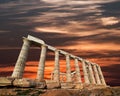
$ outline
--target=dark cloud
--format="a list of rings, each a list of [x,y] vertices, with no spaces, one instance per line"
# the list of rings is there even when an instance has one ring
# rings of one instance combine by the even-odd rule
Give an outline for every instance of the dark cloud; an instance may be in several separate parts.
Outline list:
[[[120,66],[120,64],[116,64],[108,66],[103,66],[102,69],[106,74],[105,77],[106,79],[108,84],[111,85],[115,85],[113,86],[117,85],[116,86],[120,85],[119,78],[120,80],[120,76],[118,74]],[[112,82],[112,83],[111,84],[111,82]]]
[[[116,1],[114,2],[103,4],[102,3],[101,9],[105,11],[102,12],[102,16],[112,16],[119,17],[120,16],[120,12],[118,11],[120,8],[120,1]]]

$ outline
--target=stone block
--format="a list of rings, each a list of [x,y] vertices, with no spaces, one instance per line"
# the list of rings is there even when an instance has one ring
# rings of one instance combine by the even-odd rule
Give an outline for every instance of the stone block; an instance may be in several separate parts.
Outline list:
[[[31,79],[25,78],[21,78],[23,79],[16,79],[13,81],[13,85],[19,87],[35,87],[35,81]]]
[[[35,80],[35,84],[37,88],[44,89],[46,88],[46,81],[44,80]]]
[[[14,80],[14,78],[4,77],[0,77],[0,86],[12,86],[14,84],[12,84]]]
[[[61,86],[59,82],[53,81],[46,81],[47,87],[47,89],[55,89],[58,88],[56,89],[61,88]]]
[[[78,89],[83,89],[83,84],[79,83],[75,83],[74,85],[76,86],[73,88]]]
[[[64,82],[66,83],[62,83],[61,86],[63,89],[74,89],[75,87],[74,83],[70,82]]]

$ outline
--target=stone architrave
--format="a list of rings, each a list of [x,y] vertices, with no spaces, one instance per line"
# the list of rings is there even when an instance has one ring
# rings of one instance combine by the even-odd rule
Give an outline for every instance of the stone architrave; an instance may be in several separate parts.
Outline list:
[[[66,54],[66,74],[67,82],[72,82],[71,73],[70,58],[69,54]]]
[[[54,81],[55,81],[59,82],[60,80],[60,70],[59,66],[60,68],[59,63],[59,51],[57,50],[55,50],[55,59],[54,72]]]
[[[75,59],[75,63],[76,75],[77,81],[78,83],[82,83],[81,78],[80,72],[80,68],[78,63],[78,59],[76,57]]]
[[[46,58],[47,46],[45,45],[41,45],[41,52],[39,64],[38,66],[37,79],[41,81],[44,79],[44,75],[45,63]]]
[[[87,69],[86,68],[86,64],[84,60],[80,61],[82,62],[83,71],[84,75],[85,84],[90,84],[90,82],[88,76]]]
[[[89,71],[91,82],[92,84],[96,84],[95,79],[93,72],[92,66],[90,62],[86,62],[88,65]]]
[[[23,39],[24,42],[21,50],[18,58],[13,72],[12,75],[12,77],[17,78],[22,78],[23,76],[23,74],[25,66],[26,60],[28,56],[28,52],[30,47],[30,41],[26,38]]]
[[[98,71],[96,67],[97,67],[96,64],[93,64],[93,67],[95,74],[96,81],[99,86],[101,84],[99,76]]]
[[[100,77],[102,85],[105,85],[106,87],[106,83],[101,69],[99,65],[97,65],[99,76],[100,74]]]

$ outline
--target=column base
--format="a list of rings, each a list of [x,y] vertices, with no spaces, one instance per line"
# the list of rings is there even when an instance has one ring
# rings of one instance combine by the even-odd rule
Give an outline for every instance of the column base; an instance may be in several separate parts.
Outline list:
[[[74,83],[75,86],[74,89],[83,89],[83,85],[80,81],[80,83]]]
[[[30,88],[34,87],[44,89],[46,88],[46,84],[45,80],[42,81],[30,79],[28,78],[24,78],[20,79],[11,77],[0,77],[0,87],[8,87],[6,86],[14,87],[19,87],[26,88]]]
[[[52,80],[46,80],[47,89],[57,89],[61,88],[61,86],[60,82],[59,82]]]
[[[74,89],[75,87],[75,86],[73,82],[62,82],[61,84],[61,88],[66,89]]]
[[[13,86],[26,88],[30,88],[35,87],[36,88],[45,89],[46,88],[46,84],[45,80],[39,81],[40,80],[35,80],[27,78],[24,78],[20,79],[15,79],[13,82]]]
[[[103,88],[106,88],[108,86],[103,85],[91,84],[85,84],[84,82],[83,87],[84,88],[85,88],[89,90],[97,89],[101,88],[99,89]]]
[[[32,87],[36,87],[34,86],[36,85],[34,80],[26,78],[21,78],[23,79],[15,79],[13,82],[13,86],[26,88]]]

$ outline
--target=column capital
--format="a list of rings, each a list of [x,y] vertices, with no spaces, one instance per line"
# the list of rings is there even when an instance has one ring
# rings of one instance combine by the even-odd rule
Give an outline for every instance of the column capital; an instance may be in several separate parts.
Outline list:
[[[80,60],[79,59],[76,55],[75,58],[74,59]]]
[[[96,64],[92,63],[93,66],[98,66]]]
[[[77,57],[75,56],[71,54],[70,53],[70,57],[72,57],[74,59]]]
[[[29,42],[30,45],[31,41],[27,38],[23,37],[23,42],[26,42],[24,41]]]
[[[60,50],[59,49],[55,49],[54,53],[55,52],[57,52],[55,51],[60,52]]]
[[[97,63],[96,66],[96,67],[100,67]]]
[[[79,61],[82,61],[85,60],[79,57],[78,58]]]
[[[65,56],[69,56],[70,58],[70,54],[68,53],[66,53]]]
[[[49,47],[45,44],[41,44],[41,46],[45,47]]]
[[[27,38],[25,36],[24,38],[23,36],[23,40],[31,41]]]

